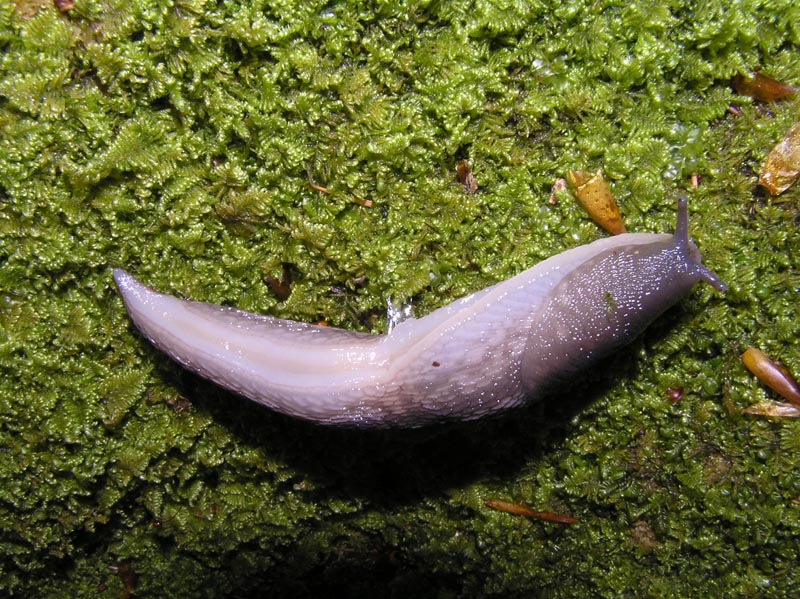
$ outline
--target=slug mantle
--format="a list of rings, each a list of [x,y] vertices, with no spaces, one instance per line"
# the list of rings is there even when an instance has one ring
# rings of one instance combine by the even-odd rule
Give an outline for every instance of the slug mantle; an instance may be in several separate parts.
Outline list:
[[[447,419],[470,420],[511,408],[540,396],[549,385],[584,368],[635,338],[659,315],[683,298],[697,281],[705,281],[724,293],[725,285],[703,265],[695,244],[689,239],[686,199],[681,197],[675,234],[625,234],[599,240],[558,254],[515,276],[458,300],[419,319],[406,319],[386,335],[374,335],[279,319],[210,304],[184,300],[155,292],[121,269],[114,269],[114,278],[131,319],[146,338],[184,367],[226,388],[284,414],[324,424],[416,427]]]

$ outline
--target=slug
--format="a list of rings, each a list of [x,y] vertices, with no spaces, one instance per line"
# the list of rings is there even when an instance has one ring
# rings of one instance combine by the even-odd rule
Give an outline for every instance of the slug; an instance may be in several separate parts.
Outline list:
[[[556,381],[561,381],[635,338],[658,316],[685,296],[697,281],[705,281],[723,293],[726,286],[702,264],[699,251],[688,236],[687,201],[680,198],[675,234],[621,234],[562,252],[509,279],[455,301],[419,319],[407,319],[382,336],[279,319],[215,305],[180,299],[151,290],[122,269],[114,269],[114,278],[129,316],[144,336],[181,365],[227,389],[287,415],[319,423],[377,427],[417,427],[448,419],[470,420],[505,410],[541,396]]]

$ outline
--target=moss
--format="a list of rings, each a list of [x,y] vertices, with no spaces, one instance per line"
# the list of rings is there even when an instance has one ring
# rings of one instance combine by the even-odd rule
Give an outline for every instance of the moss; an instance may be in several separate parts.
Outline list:
[[[0,0],[0,448],[0,589],[7,595],[33,597],[89,596],[188,597],[244,596],[268,587],[277,596],[315,596],[325,589],[351,595],[474,596],[789,596],[800,584],[794,557],[800,528],[797,423],[742,417],[741,408],[770,396],[738,363],[741,349],[754,344],[798,373],[798,188],[771,199],[755,188],[756,173],[769,150],[798,118],[798,99],[766,107],[734,95],[728,83],[733,74],[757,69],[795,85],[800,81],[800,9],[792,2],[683,3],[545,2],[350,3],[79,0],[65,13],[36,2]],[[604,169],[631,231],[669,231],[675,222],[674,197],[698,173],[702,183],[691,195],[692,230],[709,264],[731,287],[724,300],[704,286],[656,323],[640,341],[551,400],[498,420],[419,431],[373,433],[312,427],[272,414],[184,373],[136,335],[111,284],[110,267],[123,265],[160,290],[304,321],[322,320],[351,329],[382,331],[385,302],[413,300],[418,315],[520,271],[547,256],[602,236],[568,195],[547,203],[553,181],[573,168]],[[574,527],[525,520],[483,507],[486,498],[502,498],[577,517]],[[454,181],[454,163],[467,158],[480,188],[470,196]],[[267,281],[291,271],[291,296],[280,302]],[[679,403],[670,403],[666,388],[685,388]]]

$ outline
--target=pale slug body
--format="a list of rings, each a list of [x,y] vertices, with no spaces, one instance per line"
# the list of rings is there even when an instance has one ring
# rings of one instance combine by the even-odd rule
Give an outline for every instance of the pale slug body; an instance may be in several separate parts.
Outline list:
[[[548,259],[514,277],[449,304],[420,319],[405,319],[387,335],[374,335],[278,319],[211,304],[183,300],[151,290],[122,269],[114,270],[114,278],[133,322],[154,345],[187,368],[235,392],[285,414],[321,423],[366,426],[419,426],[443,419],[473,419],[515,406],[535,396],[554,381],[578,371],[637,336],[655,318],[686,295],[697,281],[703,280],[723,292],[726,286],[701,263],[701,255],[688,237],[686,200],[680,199],[676,234],[622,234],[569,250]]]

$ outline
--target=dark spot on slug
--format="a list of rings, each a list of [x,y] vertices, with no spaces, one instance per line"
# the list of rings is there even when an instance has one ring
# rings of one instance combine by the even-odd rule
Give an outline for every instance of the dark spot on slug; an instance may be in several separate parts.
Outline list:
[[[440,365],[441,364],[437,361],[433,361],[432,364],[433,367],[439,367]]]

